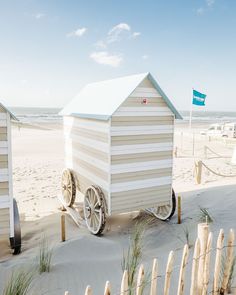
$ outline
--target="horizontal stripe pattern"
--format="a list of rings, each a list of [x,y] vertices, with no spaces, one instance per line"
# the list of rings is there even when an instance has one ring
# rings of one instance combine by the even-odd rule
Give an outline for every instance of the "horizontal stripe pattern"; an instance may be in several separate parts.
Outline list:
[[[111,149],[111,155],[124,155],[131,154],[136,153],[134,154],[143,153],[155,152],[162,151],[172,151],[173,149],[173,143],[171,142],[164,142],[162,143],[158,143],[144,144],[140,144],[122,145],[112,146]]]
[[[163,168],[161,169],[155,169],[144,171],[136,171],[135,173],[131,172],[116,174],[112,174],[111,177],[111,182],[114,183],[119,183],[129,181],[141,180],[155,178],[167,176],[170,176],[172,173],[172,168]]]
[[[0,205],[0,235],[9,235],[10,227],[10,212],[8,208],[6,207],[9,207],[9,203],[3,202],[1,207],[1,202]]]
[[[69,117],[64,119],[65,146],[66,154],[66,162],[69,168],[74,169],[78,182],[78,189],[84,194],[87,188],[91,185],[97,185],[101,187],[105,195],[107,196],[110,188],[109,181],[109,170],[110,170],[108,153],[110,145],[109,144],[109,122],[104,122],[87,119]]]
[[[164,168],[168,168],[172,167],[172,159],[168,159],[170,160],[164,160],[145,162],[140,162],[130,163],[129,165],[125,164],[121,164],[113,165],[111,167],[111,173],[114,174],[130,172],[145,171],[155,169]]]
[[[150,125],[148,126],[129,126],[123,127],[125,126],[119,127],[120,126],[111,127],[111,136],[117,136],[132,135],[136,135],[155,134],[167,134],[173,132],[173,125]]]
[[[138,189],[127,191],[112,193],[112,213],[120,213],[149,208],[151,207],[155,207],[168,204],[171,200],[171,185],[161,185],[163,186],[145,188],[143,189]]]
[[[6,127],[7,125],[7,121],[4,119],[0,119],[0,127]]]
[[[114,117],[127,116],[149,116],[167,116],[172,114],[171,110],[167,107],[120,107],[113,115]]]
[[[127,212],[142,208],[152,207],[161,203],[166,204],[170,201],[171,197],[173,158],[172,160],[173,145],[174,117],[172,112],[166,104],[163,99],[151,85],[150,81],[144,81],[142,85],[149,85],[149,87],[138,87],[114,114],[111,121],[111,203],[112,213],[116,213]],[[147,104],[143,104],[143,98],[147,98]]]
[[[123,127],[132,126],[140,126],[159,125],[173,125],[174,120],[173,116],[146,116],[140,117],[136,115],[137,116],[130,116],[116,117],[112,117],[112,119],[111,123],[112,127],[121,126],[119,127],[125,126]]]
[[[112,156],[111,164],[113,165],[120,164],[125,164],[129,165],[131,163],[148,162],[153,161],[164,160],[168,160],[172,158],[172,151],[162,151],[146,153],[140,153],[136,154],[134,150],[134,153],[132,154],[128,154],[118,155]]]
[[[79,136],[90,139],[97,140],[102,141],[100,142],[108,143],[108,135],[110,134],[106,133],[100,132],[92,130],[88,130],[83,128],[75,127],[71,128],[70,126],[69,128],[65,126],[64,129],[64,131],[66,135],[70,134],[75,136]]]
[[[0,120],[6,120],[7,118],[7,114],[5,113],[0,113]]]
[[[153,187],[157,187],[165,185],[170,185],[172,180],[173,179],[169,176],[164,176],[166,177],[161,177],[157,178],[140,180],[136,181],[125,182],[125,191],[128,191],[136,189],[143,189]],[[123,182],[121,183],[113,183],[111,186],[111,193],[120,192],[124,191],[124,184]]]
[[[0,148],[8,147],[8,142],[6,141],[0,141]]]
[[[8,153],[8,148],[6,147],[0,147],[0,155],[7,155]]]
[[[161,97],[161,95],[159,94],[155,88],[147,87],[137,87],[132,93],[130,96],[131,97]]]
[[[84,128],[82,129],[96,131],[108,134],[109,130],[109,126],[106,122],[95,120],[79,118],[71,117],[64,117],[64,125],[67,131],[71,131],[69,130],[76,127],[79,128]]]
[[[106,191],[109,191],[109,185],[108,181],[106,181],[98,176],[94,173],[92,173],[90,169],[82,167],[83,166],[79,165],[74,161],[72,162],[72,166],[68,168],[72,168],[78,175],[82,175],[91,181],[91,183],[99,186]]]
[[[141,135],[121,136],[112,137],[111,140],[112,146],[124,145],[128,145],[128,144],[132,145],[137,144],[151,144],[156,143],[173,142],[173,133],[168,133],[170,134],[160,134],[148,135],[150,134]]]

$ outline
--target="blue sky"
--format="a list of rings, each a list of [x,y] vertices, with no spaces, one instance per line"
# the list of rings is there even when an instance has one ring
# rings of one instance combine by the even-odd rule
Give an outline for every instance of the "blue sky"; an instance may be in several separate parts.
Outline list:
[[[121,0],[117,1],[107,0],[82,1],[78,0],[63,1],[57,0],[44,0],[38,1],[32,0],[4,1],[0,0],[0,98],[3,103],[9,106],[30,106],[61,107],[71,100],[78,91],[87,83],[142,72],[151,72],[162,88],[179,109],[188,110],[190,105],[192,87],[207,94],[206,110],[223,110],[236,111],[235,83],[236,79],[236,0],[175,0],[169,1],[159,0],[147,1]]]

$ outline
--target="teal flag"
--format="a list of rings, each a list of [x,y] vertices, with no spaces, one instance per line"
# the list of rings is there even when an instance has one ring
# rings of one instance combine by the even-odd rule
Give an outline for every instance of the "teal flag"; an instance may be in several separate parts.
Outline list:
[[[206,95],[199,92],[195,90],[193,90],[193,97],[192,104],[200,106],[205,106],[205,103]]]

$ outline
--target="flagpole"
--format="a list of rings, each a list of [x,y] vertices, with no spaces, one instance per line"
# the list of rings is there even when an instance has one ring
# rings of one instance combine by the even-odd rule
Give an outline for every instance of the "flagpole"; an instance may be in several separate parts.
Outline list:
[[[193,95],[192,93],[191,95],[191,104],[190,109],[189,124],[189,128],[191,131],[192,125],[192,119],[193,105]],[[193,94],[193,89],[192,87],[192,92]]]

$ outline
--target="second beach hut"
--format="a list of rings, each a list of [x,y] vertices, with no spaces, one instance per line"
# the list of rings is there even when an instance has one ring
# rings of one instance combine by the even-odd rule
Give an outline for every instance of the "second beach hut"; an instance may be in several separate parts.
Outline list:
[[[12,148],[11,127],[11,121],[18,121],[18,119],[4,106],[0,102],[0,239],[9,238],[11,247],[13,250],[13,254],[19,254],[21,250],[21,234],[19,216],[16,200],[13,197],[13,191],[12,168],[12,153],[11,146]]]
[[[172,185],[174,118],[181,119],[181,116],[174,106],[164,93],[150,73],[145,73],[96,83],[88,84],[81,91],[61,112],[64,117],[65,147],[66,169],[63,173],[62,180],[62,194],[65,206],[73,206],[76,194],[76,190],[84,195],[84,213],[86,222],[89,229],[93,234],[101,233],[105,225],[106,216],[134,211],[142,209],[146,209],[157,217],[163,220],[169,219],[174,214],[176,203]]]

